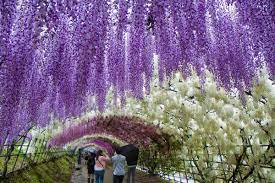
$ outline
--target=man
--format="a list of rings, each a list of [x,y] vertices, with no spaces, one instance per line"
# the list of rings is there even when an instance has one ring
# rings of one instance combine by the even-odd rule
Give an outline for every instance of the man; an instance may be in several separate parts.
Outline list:
[[[111,158],[113,165],[113,183],[122,183],[124,178],[125,172],[126,157],[122,155],[121,156],[121,152],[117,147],[116,152],[116,154]]]
[[[130,145],[126,145],[128,146],[128,150],[126,158],[127,163],[128,167],[128,171],[127,175],[128,179],[127,182],[130,183],[135,183],[136,166],[137,166],[139,154],[139,149],[133,145],[131,143]]]
[[[82,155],[82,151],[81,147],[78,151],[78,157],[77,161],[76,170],[80,170],[81,168],[81,161]]]
[[[94,183],[94,172],[95,172],[94,168],[95,164],[95,160],[96,154],[93,152],[92,151],[89,155],[87,162],[88,178],[88,183]]]

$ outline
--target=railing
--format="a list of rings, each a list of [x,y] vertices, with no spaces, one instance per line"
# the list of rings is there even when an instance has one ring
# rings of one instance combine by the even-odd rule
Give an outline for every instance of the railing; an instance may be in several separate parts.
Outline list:
[[[143,171],[149,173],[162,177],[170,182],[179,183],[208,182],[246,182],[249,178],[256,182],[270,182],[272,178],[272,173],[275,169],[274,163],[275,157],[274,151],[275,145],[259,145],[265,153],[261,153],[261,157],[257,157],[259,162],[257,165],[254,161],[255,157],[252,145],[241,145],[236,148],[242,148],[242,151],[238,154],[222,153],[222,150],[215,146],[205,146],[204,151],[200,154],[196,152],[188,152],[191,154],[186,155],[186,159],[183,159],[184,156],[174,158],[174,163],[181,166],[170,166],[164,161],[169,161],[169,158],[165,157],[160,153],[147,150],[146,152],[140,152],[145,157],[141,157],[139,168]],[[233,163],[228,159],[233,159],[235,159]],[[215,174],[210,178],[209,174]],[[199,165],[199,161],[204,163]],[[249,160],[253,162],[249,164]],[[209,153],[211,152],[218,152],[216,153]]]
[[[53,148],[49,148],[47,139],[44,138],[40,139],[33,139],[28,138],[26,134],[22,135],[19,135],[16,140],[9,144],[5,144],[1,146],[0,153],[0,179],[10,175],[11,173],[27,167],[31,165],[49,161],[50,159],[59,157],[63,155],[71,153],[70,151],[66,151],[62,149]]]

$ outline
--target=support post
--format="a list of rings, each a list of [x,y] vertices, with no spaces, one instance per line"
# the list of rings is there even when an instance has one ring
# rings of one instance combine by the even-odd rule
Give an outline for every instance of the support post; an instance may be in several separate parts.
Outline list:
[[[12,171],[13,172],[15,167],[18,160],[18,156],[19,157],[21,153],[22,147],[24,145],[26,137],[26,133],[23,138],[22,142],[20,146],[19,151],[17,154],[15,162],[13,166]]]
[[[25,151],[23,160],[21,164],[21,167],[19,168],[22,168],[26,159],[28,152],[29,147],[31,143],[31,140],[30,140],[27,146],[26,151]]]

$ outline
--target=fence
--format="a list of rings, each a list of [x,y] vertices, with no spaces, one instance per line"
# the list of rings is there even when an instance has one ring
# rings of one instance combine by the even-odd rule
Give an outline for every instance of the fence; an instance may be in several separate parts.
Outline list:
[[[272,173],[275,169],[274,163],[275,157],[274,150],[275,146],[272,142],[272,145],[260,145],[263,152],[260,157],[256,157],[254,150],[252,145],[241,145],[235,148],[241,148],[242,150],[240,154],[235,154],[225,153],[216,146],[205,146],[204,151],[200,154],[196,152],[188,152],[189,154],[185,156],[186,158],[179,157],[175,155],[173,162],[169,164],[170,159],[155,151],[153,152],[148,150],[141,152],[140,165],[140,169],[148,173],[154,174],[162,177],[170,182],[178,183],[209,182],[248,182],[250,181],[267,183],[273,181]],[[233,158],[235,162],[229,160]],[[219,152],[217,153],[210,153],[212,152]]]
[[[6,177],[7,176],[13,172],[24,168],[30,165],[36,164],[48,161],[53,158],[59,157],[66,154],[71,153],[70,151],[66,151],[61,149],[53,148],[49,148],[47,142],[48,144],[48,141],[45,137],[40,139],[34,138],[36,139],[32,139],[28,137],[26,132],[25,134],[21,135],[18,136],[13,142],[9,144],[5,144],[0,147],[0,178]]]

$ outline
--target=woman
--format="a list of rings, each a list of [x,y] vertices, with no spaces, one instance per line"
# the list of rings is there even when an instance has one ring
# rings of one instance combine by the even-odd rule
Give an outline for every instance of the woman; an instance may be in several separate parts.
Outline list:
[[[107,157],[103,155],[103,151],[101,150],[99,150],[96,155],[95,168],[94,166],[95,174],[96,183],[103,183],[104,181],[104,176],[106,164],[110,159]]]
[[[88,174],[88,183],[94,183],[94,174],[95,158],[96,157],[95,153],[90,153],[89,157],[88,158],[87,164]]]

